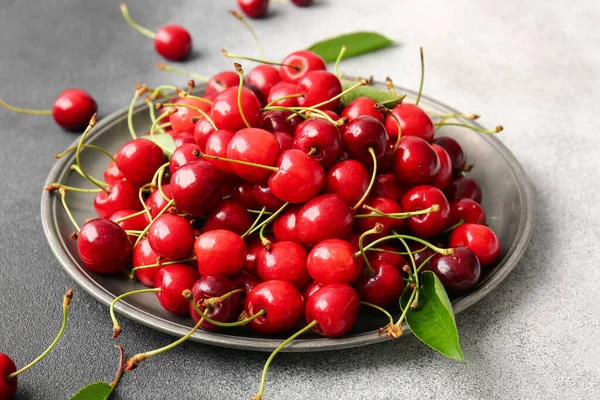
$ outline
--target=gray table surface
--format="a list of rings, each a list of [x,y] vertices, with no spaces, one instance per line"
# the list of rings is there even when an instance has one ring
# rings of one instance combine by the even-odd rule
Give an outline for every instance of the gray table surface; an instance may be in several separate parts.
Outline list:
[[[600,123],[597,91],[600,86],[600,7],[594,0],[556,0],[359,1],[324,0],[316,7],[301,10],[282,2],[273,3],[270,18],[253,23],[269,58],[279,59],[292,50],[333,35],[359,29],[381,31],[399,42],[395,48],[343,62],[343,71],[355,75],[392,76],[398,84],[416,89],[419,77],[418,46],[425,47],[427,70],[425,93],[459,109],[483,115],[482,122],[491,127],[501,122],[506,128],[498,137],[511,149],[528,172],[537,194],[536,228],[530,246],[517,268],[494,292],[456,318],[466,359],[462,364],[445,359],[411,337],[366,348],[314,354],[280,354],[270,369],[266,399],[342,398],[391,399],[406,397],[462,399],[501,398],[598,398],[600,394],[600,332],[598,247],[600,236],[600,213],[598,209],[600,154]],[[0,96],[18,105],[46,109],[61,90],[78,85],[94,94],[103,116],[128,104],[134,82],[183,84],[185,79],[157,70],[151,41],[131,30],[121,18],[117,1],[35,0],[0,0]],[[49,117],[15,115],[0,109],[2,127],[0,151],[0,351],[9,353],[21,366],[42,352],[59,327],[61,292],[74,285],[55,260],[43,235],[39,213],[40,192],[54,155],[76,138],[55,126]],[[124,377],[114,397],[126,399],[229,399],[248,398],[256,391],[266,354],[230,350],[189,343],[148,362]],[[116,357],[109,335],[110,323],[107,309],[77,287],[67,333],[50,356],[21,377],[17,399],[64,399],[91,381],[113,379]],[[256,51],[248,33],[225,12],[235,1],[144,1],[130,2],[131,15],[151,29],[168,22],[178,22],[190,29],[197,54],[184,67],[209,75],[232,65],[220,55],[220,48],[250,55]],[[173,338],[124,319],[121,342],[130,355],[169,343]]]

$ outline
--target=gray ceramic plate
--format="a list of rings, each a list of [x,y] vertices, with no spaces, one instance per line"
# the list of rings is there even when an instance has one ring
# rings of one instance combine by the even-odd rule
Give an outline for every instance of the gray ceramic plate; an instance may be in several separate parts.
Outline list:
[[[478,301],[487,294],[504,279],[515,266],[525,250],[531,235],[534,221],[534,197],[532,188],[518,162],[506,147],[495,137],[460,128],[446,127],[441,132],[457,139],[467,153],[469,162],[476,165],[472,173],[482,187],[484,198],[483,204],[489,225],[499,236],[503,248],[500,262],[488,271],[476,289],[469,294],[453,302],[454,312],[459,313]],[[73,229],[63,209],[58,197],[44,191],[41,200],[41,214],[45,233],[52,249],[62,266],[80,286],[107,306],[119,294],[142,287],[140,283],[131,282],[125,275],[113,276],[102,276],[89,272],[81,263],[77,253],[76,242],[68,238]],[[377,335],[376,330],[387,323],[379,314],[363,310],[356,327],[345,337],[334,339],[323,338],[306,334],[289,345],[284,351],[318,351],[348,348],[381,342],[388,339]],[[128,297],[115,308],[120,314],[155,329],[177,336],[185,335],[193,325],[190,319],[173,315],[162,309],[153,293]],[[281,343],[282,337],[271,338],[259,337],[244,329],[240,328],[220,333],[198,331],[192,336],[193,340],[219,346],[252,350],[271,351]],[[102,147],[114,153],[124,142],[130,138],[126,122],[127,110],[122,110],[102,119],[89,135],[88,142]],[[49,173],[46,183],[57,182],[76,187],[90,187],[78,174],[69,171],[69,166],[74,163],[74,156],[70,155],[59,160]],[[94,217],[93,195],[87,194],[69,193],[68,202],[76,220],[82,223],[85,219]],[[85,169],[93,176],[101,177],[107,164],[107,157],[95,151],[86,151],[82,160]],[[146,105],[140,104],[135,109],[134,124],[138,133],[147,131],[150,125]],[[424,96],[420,105],[425,109],[441,113],[457,112],[451,108]],[[108,312],[106,318],[107,332],[111,331]],[[414,97],[415,93],[402,89],[398,90]]]

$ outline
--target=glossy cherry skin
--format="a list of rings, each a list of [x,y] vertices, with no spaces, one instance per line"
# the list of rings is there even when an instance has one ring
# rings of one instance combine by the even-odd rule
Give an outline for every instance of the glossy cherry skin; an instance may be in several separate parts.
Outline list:
[[[291,2],[295,5],[299,7],[307,7],[313,4],[313,0],[291,0]]]
[[[193,132],[195,125],[191,118],[198,117],[203,118],[202,114],[198,111],[194,109],[181,106],[183,107],[176,107],[177,111],[169,116],[169,121],[172,125],[173,132]],[[188,97],[186,98],[180,98],[177,102],[177,104],[183,104],[195,107],[203,111],[207,114],[210,112],[211,106],[210,102],[201,100],[194,98]]]
[[[311,281],[306,285],[302,291],[302,294],[305,301],[305,303],[308,299],[310,297],[315,293],[321,288],[325,285],[323,285],[314,281]]]
[[[278,210],[285,202],[274,195],[266,182],[261,183],[256,183],[252,191],[253,196],[261,208],[264,206],[267,210],[274,211]]]
[[[234,201],[240,204],[247,209],[258,209],[262,208],[254,196],[253,192],[255,187],[255,183],[249,182],[241,182],[233,186],[232,191],[232,197]]]
[[[320,289],[307,299],[304,312],[306,322],[309,323],[316,320],[317,324],[311,329],[315,332],[326,337],[339,337],[349,332],[354,325],[358,316],[360,303],[359,296],[355,290],[347,284],[338,283],[325,286]]]
[[[285,202],[296,203],[304,203],[315,197],[321,190],[324,184],[324,172],[322,166],[316,161],[306,155],[302,150],[292,149],[284,152],[280,155],[277,164],[279,171],[271,174],[268,181],[269,188],[274,195]]]
[[[250,239],[246,247],[247,249],[243,270],[248,273],[254,275],[256,274],[257,257],[260,252],[264,247],[260,238],[261,237],[257,237]],[[271,241],[271,238],[266,234],[266,238]]]
[[[354,206],[364,194],[368,188],[370,180],[370,176],[364,165],[355,160],[344,160],[335,164],[326,172],[325,176],[324,193],[331,193],[336,194],[346,201],[350,206]]]
[[[296,232],[296,215],[300,207],[295,207],[287,207],[281,215],[274,221],[272,225],[273,233],[275,237],[278,241],[285,241],[300,242],[300,241]]]
[[[350,122],[357,118],[363,115],[368,115],[373,117],[383,124],[385,121],[382,113],[375,110],[374,106],[376,105],[376,102],[372,99],[368,97],[358,97],[345,107],[341,115],[342,117],[346,117]]]
[[[167,25],[160,28],[156,33],[154,40],[155,49],[160,55],[166,59],[174,61],[179,61],[187,58],[192,48],[192,38],[188,31],[180,25]]]
[[[431,213],[413,216],[407,219],[406,222],[409,228],[420,237],[425,238],[429,238],[435,236],[448,227],[450,220],[450,206],[444,194],[438,189],[431,186],[424,185],[415,187],[406,192],[401,201],[401,207],[405,212],[423,210],[428,208],[436,204],[439,206],[439,211]]]
[[[466,165],[466,156],[462,148],[458,142],[454,139],[446,136],[435,138],[434,143],[444,148],[447,152],[450,157],[454,172],[457,173],[462,172]]]
[[[462,246],[466,247],[474,253],[479,260],[482,267],[489,265],[496,261],[500,255],[501,247],[500,242],[497,236],[491,229],[486,226],[477,224],[466,223],[453,230],[450,235],[449,241],[450,247],[457,247]]]
[[[195,143],[186,143],[176,149],[171,156],[169,163],[169,170],[172,175],[182,166],[190,162],[197,161],[199,160],[199,156],[202,151],[199,146]]]
[[[179,132],[181,133],[176,133],[172,134],[173,139],[175,144],[175,147],[178,148],[182,146],[184,144],[196,144],[195,138],[193,134],[194,133],[186,132]],[[171,132],[173,131],[168,131]]]
[[[195,241],[194,230],[192,226],[188,220],[180,216],[173,214],[164,214],[153,221],[148,233],[148,240],[153,250],[160,256],[170,260],[179,260],[189,257],[193,250]]]
[[[275,136],[279,144],[280,148],[280,153],[287,150],[291,149],[293,146],[294,141],[294,137],[291,135],[285,132],[274,132],[274,136]]]
[[[346,124],[342,129],[342,140],[344,149],[350,157],[360,162],[366,166],[373,166],[373,158],[367,149],[372,148],[378,161],[384,156],[387,148],[387,141],[388,137],[383,124],[376,119],[370,116],[361,116]]]
[[[90,220],[83,225],[78,235],[77,244],[78,253],[82,261],[87,268],[93,272],[100,274],[113,274],[123,269],[129,263],[132,250],[132,245],[125,231],[117,224],[107,219],[99,218]]]
[[[370,276],[369,271],[365,269],[354,285],[358,293],[361,300],[367,302],[383,307],[391,306],[393,304],[397,304],[404,288],[404,283],[402,275],[399,269],[395,266],[385,262],[379,261],[375,261],[370,264],[376,274]]]
[[[420,138],[429,143],[433,142],[435,131],[433,123],[427,114],[419,107],[413,104],[407,103],[401,103],[395,107],[392,111],[399,119],[401,128],[401,136],[415,136]],[[396,138],[398,135],[398,128],[396,120],[389,114],[386,119],[386,128],[390,137]]]
[[[149,210],[151,214],[153,219],[161,212],[168,202],[163,196],[159,190],[155,190],[148,198],[146,201],[146,206]],[[170,184],[162,185],[163,192],[167,198],[172,199],[172,192]],[[168,210],[164,212],[171,212],[171,210]],[[173,205],[175,211],[177,211]]]
[[[458,199],[468,198],[477,202],[477,203],[481,203],[482,199],[482,191],[475,179],[469,176],[455,176],[447,187],[444,192],[449,201],[460,200]]]
[[[302,206],[298,212],[296,218],[296,229],[298,237],[302,243],[309,245],[314,245],[326,239],[339,238],[339,239],[346,238],[351,232],[354,221],[354,212],[348,204],[340,196],[333,194],[325,194],[314,198]]]
[[[274,166],[277,160],[279,153],[279,144],[274,135],[269,132],[262,129],[254,128],[245,128],[240,130],[233,136],[228,145],[227,152],[227,158],[248,162],[261,165]],[[250,182],[261,182],[266,180],[272,172],[268,169],[231,163],[232,170],[241,178]]]
[[[433,148],[437,154],[440,161],[440,169],[432,185],[443,191],[450,183],[452,179],[452,166],[450,157],[444,148],[436,144],[432,144]]]
[[[247,231],[251,225],[253,220],[248,210],[235,201],[227,200],[222,200],[218,205],[208,216],[204,225],[204,232],[221,229],[231,231],[239,235],[241,235]]]
[[[242,270],[238,273],[230,277],[230,278],[234,284],[236,289],[243,289],[244,291],[239,294],[240,302],[240,312],[242,311],[246,300],[247,296],[254,287],[262,282],[256,277]]]
[[[106,183],[110,185],[111,184],[117,181],[125,179],[122,173],[118,168],[116,164],[116,163],[111,160],[110,160],[108,165],[105,171],[104,170],[103,178]]]
[[[247,127],[241,116],[238,104],[238,87],[231,87],[220,93],[215,99],[211,107],[210,115],[217,128],[235,131]],[[242,88],[241,103],[241,107],[248,122],[253,127],[260,127],[262,121],[261,108],[261,104],[257,97],[250,89]]]
[[[479,203],[467,198],[457,200],[453,201],[450,205],[451,216],[450,225],[456,225],[461,219],[468,223],[486,225],[486,215],[484,210]]]
[[[381,224],[383,228],[382,232],[378,234],[369,235],[369,239],[374,239],[388,235],[392,229],[399,229],[404,225],[404,221],[405,220],[379,216],[373,211],[365,209],[359,212],[359,214],[368,215],[372,215],[372,217],[356,219],[355,228],[360,232],[364,232],[373,228],[374,228],[377,223]],[[400,213],[403,211],[400,205],[394,201],[390,199],[378,197],[373,197],[366,200],[366,205],[374,208],[385,214]]]
[[[194,300],[202,312],[212,319],[221,322],[234,322],[237,316],[240,306],[240,296],[236,294],[229,297],[216,305],[212,305],[207,308],[202,301],[214,298],[218,298],[236,289],[234,282],[225,276],[214,275],[216,276],[204,276],[195,282],[191,290],[193,295]],[[205,320],[200,326],[201,329],[208,331],[215,331],[220,328]],[[189,313],[195,323],[198,323],[201,317],[195,310],[191,303],[189,306]]]
[[[116,163],[119,169],[130,183],[136,187],[140,187],[147,183],[151,182],[155,172],[166,162],[165,157],[160,147],[148,139],[138,138],[125,143],[117,153],[115,157]]]
[[[55,122],[65,130],[74,131],[82,130],[87,127],[92,117],[97,111],[97,104],[93,98],[86,92],[80,89],[72,88],[64,91],[57,97],[53,104],[52,111],[52,115]]]
[[[394,174],[378,174],[375,179],[372,190],[371,191],[371,195],[375,197],[380,197],[387,198],[396,202],[396,203],[400,203],[403,196],[407,188],[402,185],[397,179]]]
[[[127,217],[137,212],[136,210],[127,209],[118,211],[112,215],[109,219],[114,222],[116,222],[124,231],[131,230],[136,230],[141,231],[145,229],[149,222],[147,215],[145,214],[140,215],[117,222],[116,221],[122,218]],[[137,236],[133,235],[128,235],[129,238],[132,244],[137,240]]]
[[[0,353],[0,400],[10,400],[15,393],[17,389],[18,380],[18,376],[11,379],[6,378],[10,374],[11,374],[17,370],[16,366],[13,360],[7,355],[3,353]]]
[[[481,271],[480,263],[477,257],[472,251],[465,247],[455,247],[453,255],[446,255],[436,254],[431,260],[427,269],[434,272],[440,280],[448,292],[452,294],[458,294],[466,291],[474,287],[477,283],[479,279]]]
[[[237,0],[238,5],[244,14],[250,18],[261,18],[266,15],[268,10],[269,0]]]
[[[299,97],[295,97],[283,98],[284,97],[299,94],[303,94],[303,89],[299,85],[295,83],[283,82],[279,82],[272,86],[267,97],[267,102],[274,106],[287,107],[297,107]]]
[[[318,162],[326,169],[335,162],[342,148],[341,137],[338,128],[325,119],[315,119],[307,120],[298,125],[295,132],[295,136],[293,144],[293,148],[301,150],[307,154],[315,149],[314,153],[310,157]]]
[[[94,207],[99,217],[104,218],[108,218],[115,213],[121,210],[127,210],[129,209],[138,211],[143,208],[138,195],[138,190],[127,181],[125,180],[119,180],[107,187],[109,194],[107,194],[103,191],[99,192],[94,199]]]
[[[257,266],[256,271],[257,275],[262,281],[279,280],[287,281],[300,290],[309,282],[309,277],[306,266],[307,254],[303,247],[295,242],[287,241],[280,241],[272,244],[271,250],[264,248],[260,251],[257,257]]]
[[[438,155],[431,145],[421,138],[414,136],[402,136],[398,147],[392,157],[392,164],[395,175],[400,182],[409,185],[419,185],[433,183],[440,170],[440,161]]]
[[[392,265],[401,271],[406,264],[406,260],[404,256],[400,254],[395,254],[400,251],[392,246],[386,245],[378,245],[377,248],[381,249],[386,250],[386,252],[378,251],[367,251],[367,257],[371,265],[376,262],[381,262]]]
[[[187,314],[189,309],[189,302],[181,295],[184,290],[191,290],[194,284],[200,277],[197,271],[193,268],[185,264],[173,264],[162,267],[157,273],[155,278],[154,287],[162,289],[156,295],[162,307],[168,311],[175,314]]]
[[[412,253],[415,264],[418,269],[424,262],[424,268],[430,264],[430,260],[425,263],[425,261],[431,256],[436,253],[430,248],[420,243],[409,241],[409,247]],[[406,264],[412,269],[412,263],[408,254],[405,258]],[[405,246],[400,246],[401,251],[406,251]]]
[[[308,71],[298,83],[302,97],[298,97],[298,105],[301,107],[311,107],[326,101],[338,95],[342,92],[342,87],[338,78],[332,73],[322,70]],[[316,108],[322,110],[333,110],[337,108],[341,102],[339,98]]]
[[[207,95],[211,95],[220,93],[229,88],[236,87],[236,89],[239,85],[239,75],[234,71],[227,70],[229,71],[223,71],[212,76],[207,85],[206,93],[204,97]]]
[[[195,242],[194,247],[198,265],[198,270],[202,276],[213,275],[232,275],[240,271],[244,266],[246,259],[246,245],[242,238],[237,234],[233,232],[225,230],[214,230],[205,232],[198,237]]]
[[[208,138],[205,145],[204,154],[222,157],[227,157],[227,151],[228,145],[235,134],[234,132],[229,130],[219,129],[211,134]],[[233,179],[237,177],[232,168],[232,164],[224,161],[212,159],[207,159],[207,161],[214,165],[225,179]]]
[[[296,119],[291,120],[286,119],[292,114],[286,111],[280,111],[276,110],[274,111],[268,111],[263,114],[263,119],[261,127],[266,130],[273,133],[278,132],[284,132],[294,136],[296,125],[291,123],[298,120]]]
[[[267,313],[251,321],[248,325],[253,331],[263,335],[270,335],[286,331],[294,327],[302,315],[304,307],[304,300],[298,289],[289,282],[276,280],[272,280],[260,284],[254,287],[247,297],[245,307],[245,312],[248,316],[252,316],[264,309]]]
[[[173,175],[171,179],[171,188],[172,194],[178,209],[192,216],[201,216],[211,211],[215,208],[222,198],[222,178],[217,169],[211,164],[205,161],[201,160],[186,164],[177,170]]]
[[[203,118],[198,121],[194,127],[194,138],[196,143],[200,148],[202,152],[205,148],[206,142],[208,138],[215,130],[214,128],[207,119]]]
[[[158,264],[161,260],[160,256],[153,250],[147,238],[143,238],[133,249],[132,266],[134,267]],[[156,267],[136,270],[135,273],[136,278],[144,285],[150,287],[154,287],[155,278],[158,272],[163,266]]]
[[[362,269],[362,258],[354,256],[354,250],[349,241],[338,239],[327,239],[315,245],[308,255],[307,262],[308,273],[313,280],[324,285],[328,285],[334,283],[346,283],[350,284],[356,280],[360,274]]]
[[[326,66],[324,61],[320,56],[313,52],[306,50],[300,50],[291,53],[282,60],[282,64],[290,65],[294,67],[286,66],[281,66],[279,69],[279,73],[282,80],[288,82],[295,83],[301,80],[307,73],[307,72],[319,70],[325,70]]]
[[[259,88],[262,92],[265,98],[267,98],[272,87],[276,84],[281,80],[278,69],[271,65],[266,64],[262,64],[252,69],[248,75],[247,81],[252,84]]]

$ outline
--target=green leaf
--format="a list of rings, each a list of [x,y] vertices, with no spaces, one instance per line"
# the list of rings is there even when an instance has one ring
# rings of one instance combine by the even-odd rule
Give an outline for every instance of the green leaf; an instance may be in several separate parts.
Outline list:
[[[441,282],[433,272],[429,271],[425,271],[421,275],[422,288],[419,293],[418,309],[414,311],[409,308],[406,315],[406,321],[411,330],[419,339],[432,348],[450,358],[460,361],[464,361],[464,356],[460,347],[458,333],[453,312],[451,303]],[[403,310],[407,305],[411,291],[407,291],[402,297],[400,302]]]
[[[70,400],[107,400],[112,392],[112,388],[108,383],[104,382],[96,382],[88,385],[83,388],[70,398]]]
[[[383,90],[372,86],[361,86],[342,96],[341,100],[344,105],[348,105],[358,97],[367,97],[372,99],[376,102],[384,105],[389,108],[393,108],[403,100],[405,96],[404,94],[397,96],[395,96],[387,90]],[[345,90],[356,84],[358,82],[345,79],[341,79],[342,88]]]
[[[164,133],[158,133],[153,135],[154,140],[149,136],[144,136],[144,138],[151,140],[158,144],[161,148],[168,159],[176,149],[176,145],[171,135]]]
[[[373,51],[393,45],[391,40],[380,34],[373,32],[354,32],[321,41],[312,45],[308,49],[318,54],[327,62],[332,62],[336,60],[342,46],[346,46],[346,50],[344,58],[348,58]]]

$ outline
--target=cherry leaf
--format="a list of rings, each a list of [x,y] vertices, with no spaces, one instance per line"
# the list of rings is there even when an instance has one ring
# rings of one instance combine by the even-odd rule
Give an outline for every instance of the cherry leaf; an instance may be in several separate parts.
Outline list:
[[[393,41],[386,37],[376,32],[355,32],[335,37],[321,41],[312,45],[307,49],[318,54],[327,62],[332,62],[336,60],[342,46],[346,46],[346,51],[343,58],[348,58],[370,52],[393,45]]]
[[[160,146],[163,152],[168,159],[176,149],[176,145],[171,135],[164,133],[158,133],[153,135],[153,139],[149,136],[145,136],[145,138],[154,142]]]
[[[388,91],[371,86],[361,86],[342,96],[341,101],[344,105],[348,105],[358,97],[367,97],[372,99],[376,102],[384,105],[389,108],[392,108],[401,103],[405,96],[404,94],[398,95],[394,95]],[[345,79],[341,79],[342,89],[345,90],[356,84],[358,82]]]
[[[112,388],[108,383],[104,382],[96,382],[88,385],[83,388],[70,398],[70,400],[107,400],[112,392]]]

